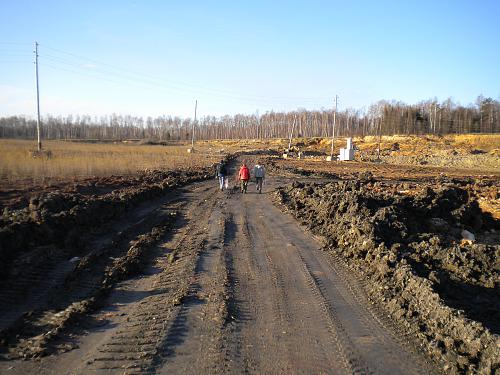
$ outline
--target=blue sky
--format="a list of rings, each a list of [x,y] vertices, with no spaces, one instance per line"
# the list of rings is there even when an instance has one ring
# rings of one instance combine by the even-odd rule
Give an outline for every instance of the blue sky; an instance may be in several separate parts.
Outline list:
[[[104,114],[117,113],[148,116],[167,115],[192,116],[196,98],[200,116],[263,112],[272,110],[318,109],[331,107],[336,93],[340,96],[339,107],[362,108],[382,99],[412,103],[435,97],[441,100],[451,97],[462,104],[473,103],[479,94],[500,100],[500,1],[246,1],[48,1],[0,0],[0,115],[18,114],[35,115],[33,41],[40,42],[40,86],[42,114]]]

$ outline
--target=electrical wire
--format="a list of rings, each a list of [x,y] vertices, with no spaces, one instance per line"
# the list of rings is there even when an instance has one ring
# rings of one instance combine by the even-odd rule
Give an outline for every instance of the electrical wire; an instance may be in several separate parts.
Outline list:
[[[209,88],[184,82],[177,81],[154,75],[138,72],[94,59],[55,48],[42,44],[38,44],[44,52],[39,51],[39,65],[47,67],[55,71],[59,70],[65,72],[115,84],[136,87],[149,90],[160,89],[176,94],[187,95],[208,95],[212,98],[233,102],[241,102],[255,104],[271,103],[280,105],[293,103],[297,105],[308,103],[316,103],[325,99],[325,97],[310,98],[304,97],[268,97],[260,95],[243,94],[232,91]],[[0,63],[22,63],[16,57],[33,57],[33,52],[24,52],[16,46],[25,46],[32,43],[0,42]],[[46,54],[46,50],[53,51]],[[88,67],[85,62],[91,63]],[[2,56],[9,60],[1,59]]]
[[[126,87],[134,87],[153,91],[155,92],[159,89],[167,91],[171,93],[179,94],[187,96],[192,97],[195,92],[188,90],[169,87],[152,83],[147,84],[136,81],[131,81],[127,82],[122,80],[114,80],[102,75],[102,73],[96,72],[98,74],[91,74],[86,71],[81,71],[62,66],[55,64],[50,64],[43,62],[39,62],[40,67],[47,67],[55,71],[63,71],[77,75],[88,77],[95,79],[101,82],[103,81],[115,84]],[[224,98],[224,101],[235,101],[239,102],[243,101],[254,104],[259,102],[251,100],[237,100],[233,98]]]
[[[132,85],[138,87],[151,89],[153,87],[160,88],[175,93],[182,93],[191,95],[195,95],[201,93],[197,90],[178,86],[162,84],[162,83],[149,80],[141,80],[136,78],[110,71],[101,69],[97,70],[93,68],[87,69],[80,64],[76,64],[68,60],[45,54],[44,59],[52,62],[51,69],[60,69],[75,74],[82,74],[97,79],[119,84],[123,84]],[[261,104],[265,102],[282,102],[281,100],[257,99],[242,97],[237,97],[221,94],[210,93],[211,97],[233,102],[244,102],[254,104]],[[113,75],[115,79],[110,79],[109,75]],[[42,59],[41,66],[45,65]],[[68,65],[71,69],[68,69]],[[66,66],[61,66],[62,64]]]
[[[275,101],[316,102],[319,100],[323,100],[328,96],[314,97],[316,98],[306,97],[270,97],[258,95],[245,95],[232,91],[209,88],[184,82],[176,81],[153,75],[137,72],[93,59],[80,55],[58,49],[42,44],[40,46],[58,53],[73,57],[74,58],[84,60],[113,69],[111,72],[108,68],[106,71],[116,75],[120,74],[121,75],[136,76],[141,79],[160,81],[165,84],[171,85],[177,87],[186,87],[194,90],[193,93],[203,92],[209,94],[215,94],[222,95],[236,99],[249,99],[252,101]],[[56,56],[45,54],[47,56],[55,57]],[[93,67],[103,70],[101,67]]]

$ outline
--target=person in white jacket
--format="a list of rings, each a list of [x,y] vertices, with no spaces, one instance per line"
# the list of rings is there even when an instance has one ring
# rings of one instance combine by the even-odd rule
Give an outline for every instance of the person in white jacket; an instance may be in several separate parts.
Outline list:
[[[258,163],[254,165],[253,172],[254,176],[256,180],[256,187],[258,192],[261,193],[262,191],[262,187],[263,181],[265,177],[265,168],[257,162]]]

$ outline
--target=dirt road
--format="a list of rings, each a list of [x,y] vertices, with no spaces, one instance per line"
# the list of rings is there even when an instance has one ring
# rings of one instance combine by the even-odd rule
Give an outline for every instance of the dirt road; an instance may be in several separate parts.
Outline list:
[[[277,179],[269,178],[263,194],[254,193],[254,184],[249,185],[249,194],[242,195],[236,191],[219,192],[214,181],[193,184],[183,188],[175,199],[163,199],[154,210],[144,209],[135,219],[135,225],[163,217],[161,213],[174,210],[179,213],[173,228],[163,234],[142,260],[145,266],[141,275],[124,281],[113,287],[99,308],[92,314],[79,318],[75,326],[63,329],[55,339],[53,355],[28,360],[10,359],[0,362],[0,374],[142,374],[146,373],[169,374],[237,373],[260,374],[424,374],[436,372],[434,368],[415,348],[415,343],[399,334],[366,299],[359,281],[346,268],[322,251],[320,242],[298,225],[295,219],[279,210],[271,201],[270,192],[280,183]],[[73,350],[63,351],[64,344],[70,345]]]

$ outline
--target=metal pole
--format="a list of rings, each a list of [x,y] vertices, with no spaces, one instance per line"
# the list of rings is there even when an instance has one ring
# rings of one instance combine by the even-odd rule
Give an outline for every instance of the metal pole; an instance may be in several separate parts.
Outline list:
[[[334,148],[335,130],[336,123],[336,119],[338,95],[336,95],[335,100],[335,104],[334,119],[332,129],[332,133],[331,152],[331,158],[333,161]]]
[[[192,128],[192,149],[194,149],[194,138],[195,126],[197,115],[197,99],[195,102],[195,111],[194,120]]]
[[[290,134],[288,148],[288,152],[290,152],[291,144],[294,130],[296,122],[296,115],[294,115],[294,118],[292,128]]]
[[[39,94],[39,89],[38,68],[38,44],[35,40],[35,55],[36,77],[36,83],[37,105],[37,147],[38,151],[41,151],[42,147],[41,141],[40,120],[40,115]]]

